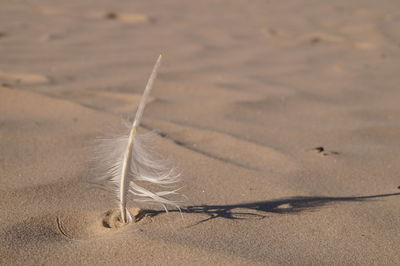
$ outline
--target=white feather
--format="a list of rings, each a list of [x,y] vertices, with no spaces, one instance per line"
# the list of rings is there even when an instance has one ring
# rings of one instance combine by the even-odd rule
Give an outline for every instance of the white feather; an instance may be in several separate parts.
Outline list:
[[[161,55],[156,63],[138,107],[136,115],[128,135],[119,137],[99,139],[94,148],[94,160],[97,166],[95,171],[99,175],[92,181],[114,191],[120,204],[122,222],[130,222],[131,218],[126,206],[129,193],[135,201],[142,202],[154,202],[162,205],[166,211],[168,211],[166,205],[171,205],[179,209],[179,202],[170,200],[164,197],[176,194],[178,190],[168,190],[155,192],[154,193],[138,184],[147,183],[161,186],[167,188],[178,182],[179,174],[171,165],[168,160],[161,158],[154,153],[155,133],[150,133],[139,135],[136,132],[149,94],[156,76],[159,65],[160,67]]]

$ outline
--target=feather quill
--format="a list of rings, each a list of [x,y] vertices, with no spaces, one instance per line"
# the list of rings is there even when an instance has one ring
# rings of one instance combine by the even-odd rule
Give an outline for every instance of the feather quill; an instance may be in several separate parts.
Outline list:
[[[136,201],[149,202],[153,202],[161,204],[167,212],[166,205],[171,205],[179,208],[178,201],[167,200],[166,196],[177,194],[177,190],[169,190],[156,192],[152,192],[144,188],[137,183],[141,182],[145,182],[166,187],[177,182],[179,175],[175,169],[171,167],[168,161],[154,155],[151,148],[154,141],[154,133],[149,133],[138,135],[137,130],[140,123],[148,97],[151,91],[163,56],[159,55],[144,91],[143,95],[138,106],[135,117],[129,132],[128,136],[106,139],[102,139],[96,146],[95,160],[100,168],[101,173],[94,182],[103,185],[117,192],[122,223],[127,223],[133,220],[127,208],[128,194],[132,195]]]

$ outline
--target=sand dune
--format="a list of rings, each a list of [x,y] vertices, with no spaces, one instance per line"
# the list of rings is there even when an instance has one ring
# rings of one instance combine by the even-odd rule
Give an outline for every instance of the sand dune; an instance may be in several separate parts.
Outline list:
[[[0,265],[400,265],[400,236],[399,144],[400,135],[399,49],[398,1],[289,1],[168,1],[131,2],[89,1],[80,2],[14,1],[2,4],[0,14]],[[166,214],[161,206],[129,202],[129,208],[139,213],[136,222],[119,228],[112,226],[117,204],[114,195],[87,182],[91,174],[91,146],[95,138],[124,133],[124,123],[133,116],[153,63],[160,52],[165,59],[146,109],[140,132],[156,131],[157,151],[171,158],[182,172],[182,192],[188,198],[181,211],[172,209]]]

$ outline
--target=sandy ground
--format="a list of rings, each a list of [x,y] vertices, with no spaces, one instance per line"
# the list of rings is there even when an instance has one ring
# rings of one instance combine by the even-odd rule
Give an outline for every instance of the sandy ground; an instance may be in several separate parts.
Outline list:
[[[0,2],[0,265],[342,265],[400,265],[400,233],[400,141],[400,60],[400,3],[396,0],[313,1],[309,0],[279,1],[48,1],[15,1]],[[116,230],[103,227],[102,219],[107,211],[117,206],[113,195],[88,184],[91,155],[86,146],[109,129],[117,130],[125,119],[132,117],[154,62],[161,52],[164,56],[164,62],[143,119],[141,131],[158,130],[159,152],[173,158],[183,173],[183,192],[188,198],[181,215],[175,209],[166,215],[159,206],[130,203],[130,207],[147,209],[147,215],[138,222]]]

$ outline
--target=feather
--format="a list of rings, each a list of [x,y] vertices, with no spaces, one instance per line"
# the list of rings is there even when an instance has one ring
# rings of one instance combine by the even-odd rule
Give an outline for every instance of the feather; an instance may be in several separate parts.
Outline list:
[[[129,223],[132,219],[127,207],[128,195],[132,196],[135,201],[144,202],[153,202],[161,204],[167,212],[166,205],[171,205],[179,208],[179,201],[168,200],[165,196],[176,195],[178,190],[167,190],[156,192],[152,192],[138,184],[145,183],[158,185],[167,189],[177,182],[180,174],[171,165],[169,161],[159,157],[154,152],[154,145],[155,133],[137,134],[137,129],[139,125],[147,99],[150,93],[160,65],[162,56],[160,55],[154,67],[141,99],[133,122],[128,135],[111,138],[106,138],[98,140],[94,149],[94,160],[97,166],[96,171],[97,175],[94,183],[102,185],[115,192],[118,199],[122,223]]]

